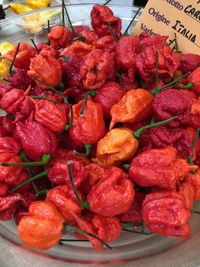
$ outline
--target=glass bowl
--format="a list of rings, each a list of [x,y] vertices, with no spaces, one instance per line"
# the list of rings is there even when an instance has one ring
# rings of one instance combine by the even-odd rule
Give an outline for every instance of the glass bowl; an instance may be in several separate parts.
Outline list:
[[[162,252],[170,248],[179,245],[184,242],[193,242],[193,238],[188,240],[180,238],[168,238],[155,235],[143,235],[123,232],[119,240],[111,244],[113,248],[112,250],[105,249],[98,253],[95,253],[87,242],[73,242],[60,246],[59,245],[47,251],[43,252],[33,249],[27,248],[29,252],[39,253],[41,255],[68,262],[94,264],[106,264],[123,263],[143,258],[146,258],[146,263],[150,262],[148,257],[160,253],[160,257],[162,258]],[[0,42],[8,41],[16,44],[20,42],[30,42],[30,38],[34,38],[37,43],[44,39],[47,30],[47,16],[48,18],[51,26],[61,23],[61,18],[60,14],[61,8],[60,6],[55,6],[50,8],[27,13],[24,15],[16,16],[11,19],[7,19],[0,23]],[[93,4],[69,4],[67,7],[71,20],[74,25],[90,25],[90,14]],[[126,6],[109,5],[115,15],[121,17],[123,24],[123,31],[127,26],[137,11],[139,9],[135,7]],[[0,235],[7,240],[19,246],[23,246],[19,240],[14,222],[11,221],[7,222],[0,222]],[[198,215],[192,215],[191,224],[194,236],[200,228]],[[199,202],[194,205],[196,210],[200,209]],[[137,17],[130,30],[131,32],[140,14]],[[66,238],[70,239],[69,233]],[[51,14],[50,18],[46,15]],[[41,17],[42,23],[39,22]]]

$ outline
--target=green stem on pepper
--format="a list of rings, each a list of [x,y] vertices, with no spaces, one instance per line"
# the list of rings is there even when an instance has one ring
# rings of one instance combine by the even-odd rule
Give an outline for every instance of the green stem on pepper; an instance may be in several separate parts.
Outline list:
[[[75,31],[72,23],[67,9],[64,3],[64,8],[67,18],[69,25],[73,34],[73,36],[76,36],[77,34]]]
[[[50,161],[51,157],[49,154],[45,154],[42,156],[42,160],[37,162],[19,162],[21,163],[15,162],[4,162],[0,164],[0,166],[17,166],[15,167],[19,166],[26,167],[39,166],[43,166],[45,165]]]
[[[85,108],[87,103],[88,97],[89,96],[90,96],[94,97],[96,94],[96,90],[90,90],[88,91],[87,91],[86,95],[84,97],[83,103],[80,111],[80,115],[83,115],[84,111]]]
[[[97,240],[105,246],[110,249],[111,249],[113,248],[109,245],[103,240],[97,236],[91,233],[86,231],[74,226],[66,225],[65,223],[65,231],[68,232],[72,233],[77,232],[82,234],[85,235],[89,236]]]
[[[194,84],[191,82],[190,82],[186,85],[180,86],[176,86],[175,84],[174,88],[179,89],[190,89],[194,87]]]
[[[128,32],[133,22],[137,16],[141,9],[142,8],[138,8],[138,9],[134,16],[127,27],[122,36],[128,35]]]
[[[20,43],[18,43],[14,56],[12,62],[10,66],[9,73],[11,77],[15,74],[14,70],[13,69],[14,63],[15,61],[20,47]]]
[[[74,183],[74,180],[71,168],[71,161],[67,161],[67,167],[69,175],[71,185],[74,193],[76,197],[77,201],[81,207],[86,208],[84,209],[89,209],[89,203],[86,201],[82,201],[76,189],[76,187]]]
[[[57,58],[63,58],[64,59],[64,63],[68,62],[69,58],[70,57],[63,55],[61,55]]]
[[[71,105],[70,110],[70,119],[69,123],[65,126],[65,131],[67,131],[71,129],[73,125],[73,120],[74,116],[73,112],[73,108]]]
[[[92,144],[84,144],[85,153],[81,153],[75,150],[74,151],[73,150],[74,154],[84,157],[86,157],[90,156],[92,147]]]
[[[188,163],[191,165],[195,164],[194,163],[192,155],[196,144],[199,137],[200,132],[200,128],[199,127],[196,131],[196,133],[192,142],[191,149],[191,154],[188,158]],[[191,173],[194,174],[196,173],[198,169],[194,169],[196,170],[192,170]]]
[[[124,170],[129,171],[130,167],[130,164],[123,164],[122,166]]]
[[[36,196],[39,197],[45,195],[49,192],[50,189],[44,189],[42,190],[37,192]]]
[[[62,0],[62,25],[65,26],[65,14],[64,16],[65,8],[65,0]]]
[[[185,74],[181,76],[176,78],[172,81],[167,84],[163,85],[162,87],[158,88],[158,93],[162,90],[166,88],[174,85],[182,79],[186,77],[191,73],[189,72],[185,73]],[[156,89],[152,90],[152,94],[155,95],[155,90]]]
[[[41,100],[46,100],[55,104],[61,104],[59,102],[45,97],[35,96],[31,96],[31,98]]]
[[[103,5],[105,6],[109,4],[112,0],[107,0]]]
[[[47,28],[49,34],[50,32],[50,21],[48,19],[47,24]]]
[[[177,119],[177,116],[173,116],[175,117],[172,117],[168,119],[158,122],[154,123],[144,126],[133,132],[133,136],[138,139],[143,132],[148,129],[153,128],[158,126],[163,125],[167,123],[172,121],[173,120]]]
[[[114,38],[114,39],[117,43],[118,39],[118,38],[114,30],[113,29],[112,24],[111,26],[110,22],[108,22],[108,27],[111,33]]]
[[[45,176],[47,176],[48,172],[48,170],[46,170],[42,172],[32,177],[31,177],[28,179],[24,181],[11,190],[9,191],[12,193],[19,189],[25,185],[29,183]]]
[[[39,51],[35,42],[34,43],[34,39],[30,39],[32,43],[38,54],[39,54]]]
[[[23,150],[20,154],[20,157],[23,161],[28,162],[29,162],[29,160],[25,152]],[[32,177],[33,173],[33,169],[32,166],[28,166],[30,167],[27,167],[29,176],[29,178]],[[37,194],[38,194],[38,190],[36,185],[35,185],[34,181],[32,181],[32,185],[36,193]]]
[[[175,41],[175,51],[178,53],[180,53],[178,44],[177,39],[177,35],[178,34],[174,33]]]
[[[64,96],[61,92],[57,90],[53,87],[50,86],[46,84],[42,81],[38,79],[34,79],[37,81],[48,88],[50,90],[58,94],[63,98],[63,102],[66,104],[68,104],[68,100],[67,100],[66,96]]]

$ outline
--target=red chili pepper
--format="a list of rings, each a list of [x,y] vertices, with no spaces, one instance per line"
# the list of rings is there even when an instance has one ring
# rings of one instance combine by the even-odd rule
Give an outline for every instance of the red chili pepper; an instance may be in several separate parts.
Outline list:
[[[69,57],[72,55],[75,55],[81,58],[83,58],[89,53],[93,50],[93,46],[84,42],[80,41],[76,41],[74,42],[69,46],[62,51],[61,55],[63,55]]]
[[[161,49],[159,49],[155,46],[145,46],[147,47],[143,48],[140,54],[136,56],[136,63],[137,69],[140,75],[143,80],[147,81],[151,80],[152,76],[155,77],[156,71],[156,51],[158,51],[158,62],[159,66],[158,70],[159,76],[162,75],[167,75],[171,77],[173,77],[174,72],[179,68],[180,64],[180,56],[176,53],[172,52],[171,48],[169,46],[165,46]]]
[[[82,37],[87,44],[93,44],[93,42],[95,42],[99,39],[96,33],[92,30],[90,30],[90,28],[86,26],[83,26],[81,30],[80,26],[76,26],[75,25],[75,29],[76,33],[80,35],[80,37]],[[78,28],[76,27],[80,27]],[[78,29],[78,31],[76,30]]]
[[[94,42],[93,44],[97,49],[101,49],[107,52],[114,52],[116,47],[117,43],[114,37],[112,36],[114,35],[107,35],[103,37],[102,37]]]
[[[13,134],[15,127],[13,123],[13,119],[8,116],[4,116],[0,117],[0,128],[1,126],[5,134],[5,136],[8,136],[13,135]]]
[[[97,184],[98,181],[104,178],[105,178],[107,171],[104,167],[96,163],[91,163],[87,165],[86,164],[85,169],[87,173],[87,177],[86,180],[83,181],[80,187],[82,192],[85,192],[83,193],[88,194],[94,185]]]
[[[112,54],[108,52],[104,52],[103,50],[97,49],[93,49],[85,58],[85,60],[83,64],[80,69],[80,75],[83,81],[83,85],[85,89],[91,90],[100,88],[107,80],[112,79],[113,79],[114,75],[114,63],[113,56]]]
[[[182,196],[185,202],[185,204],[186,208],[191,209],[192,209],[193,204],[195,196],[195,190],[193,184],[187,182],[183,182],[185,183],[182,183],[179,187],[178,193]]]
[[[46,200],[52,202],[60,212],[67,221],[73,221],[74,219],[74,214],[80,214],[82,210],[82,208],[78,203],[74,194],[70,187],[66,185],[60,185],[62,186],[57,186],[52,189],[48,192]],[[81,196],[80,192],[78,192],[79,194],[79,196]]]
[[[11,137],[3,137],[1,138],[0,139],[0,153],[5,152],[9,152],[17,154],[21,151],[21,145],[17,142],[15,138]]]
[[[200,63],[200,56],[196,54],[181,54],[181,62],[180,69],[182,72],[183,73],[191,72],[198,68],[198,67]]]
[[[106,83],[101,87],[98,89],[96,94],[94,98],[94,101],[98,103],[102,106],[104,113],[105,116],[109,118],[110,118],[110,111],[113,105],[117,104],[124,94],[124,92],[119,84],[114,82],[110,82]]]
[[[4,166],[0,166],[0,181],[3,182],[4,182],[10,186],[12,186],[14,182],[18,181],[19,177],[21,174],[23,170],[23,168],[21,167],[10,166],[8,167]],[[0,154],[0,162],[20,162],[18,163],[22,162],[20,158],[15,153],[7,152],[3,152],[1,153]]]
[[[34,58],[37,53],[36,49],[29,45],[30,44],[24,43],[20,43],[18,52],[16,58],[14,62],[14,66],[17,68],[24,69],[28,70],[29,68],[31,58]],[[16,53],[16,48],[14,48],[14,49],[10,51],[6,54],[3,55],[3,59],[4,58],[10,61],[13,61],[14,57],[14,56]]]
[[[191,212],[187,209],[185,205],[184,200],[178,193],[166,191],[157,192],[153,193],[147,195],[143,203],[142,212],[142,217],[144,222],[150,230],[154,233],[165,236],[188,236],[192,233],[188,222],[191,216]]]
[[[118,216],[122,222],[129,222],[135,225],[140,225],[142,223],[141,210],[143,201],[145,197],[145,194],[141,192],[137,191],[135,193],[134,201],[132,205],[129,210],[122,214]]]
[[[16,68],[15,67],[15,72],[13,76],[9,76],[8,79],[10,85],[14,88],[16,88],[26,90],[30,84],[33,84],[32,78],[31,80],[27,74],[27,70]]]
[[[91,24],[94,30],[99,37],[100,37],[112,34],[111,33],[110,26],[111,27],[115,35],[119,38],[121,34],[121,30],[122,26],[121,19],[117,17],[113,16],[113,14],[112,10],[108,7],[103,5],[95,4],[91,12]]]
[[[40,123],[46,127],[50,130],[54,132],[58,132],[58,133],[63,131],[65,126],[67,123],[67,118],[66,113],[59,109],[56,104],[53,103],[46,100],[41,100],[39,101],[34,101],[35,107],[35,120]]]
[[[193,83],[193,86],[192,90],[197,93],[200,93],[200,67],[196,68],[187,78],[187,81]]]
[[[120,169],[116,167],[110,167],[107,172],[106,177],[102,179],[96,184],[92,188],[87,198],[91,210],[97,214],[108,217],[114,216],[126,212],[130,208],[133,202],[135,193],[133,184],[128,178],[127,174]]]
[[[46,37],[50,41],[51,45],[54,49],[58,49],[66,47],[69,43],[71,39],[72,41],[73,36],[71,31],[66,27],[59,25],[51,28],[50,33],[48,33]]]
[[[54,57],[56,58],[59,57],[60,53],[59,50],[54,49],[52,46],[50,46],[43,42],[42,42],[38,44],[37,48],[39,52],[44,51],[46,51]]]
[[[151,149],[144,152],[133,158],[130,169],[129,174],[132,179],[139,185],[143,187],[148,187],[157,186],[164,189],[171,190],[175,190],[177,181],[181,179],[186,175],[192,170],[196,169],[197,166],[193,165],[189,165],[186,160],[178,158],[176,149],[172,147],[169,147],[161,149]]]
[[[67,166],[67,160],[64,159],[60,160],[62,159],[55,161],[54,165],[53,165],[49,171],[48,176],[49,180],[56,184],[66,184],[70,185],[70,180],[68,171]],[[71,160],[71,167],[75,185],[77,187],[85,180],[87,176],[87,172],[83,164],[80,162],[76,160]]]
[[[70,130],[69,132],[72,139],[76,140],[83,143],[84,144],[93,144],[97,142],[104,134],[105,132],[105,125],[102,107],[99,104],[92,101],[91,97],[88,97],[86,105],[84,109],[83,114],[80,114],[81,108],[82,110],[83,101],[81,101],[77,104],[73,105],[73,114],[74,112],[73,126]]]
[[[18,122],[16,125],[16,135],[19,139],[23,148],[23,149],[30,159],[35,160],[40,160],[43,155],[46,154],[52,154],[55,152],[57,145],[57,141],[55,136],[50,130],[46,128],[41,124],[32,120],[31,116],[29,119],[24,122],[26,123]],[[37,146],[36,143],[36,139],[37,141]]]
[[[58,86],[61,81],[62,77],[62,66],[59,60],[55,58],[55,57],[48,53],[48,51],[42,50],[39,55],[37,55],[32,59],[31,60],[30,68],[28,72],[29,77],[33,78],[37,84],[41,87],[45,87],[44,85],[55,87]],[[42,83],[39,82],[41,81]]]
[[[156,127],[149,130],[141,136],[140,141],[140,149],[142,150],[146,150],[152,148],[164,148],[168,146],[172,146],[176,148],[178,152],[178,153],[181,157],[187,159],[190,155],[191,157],[191,148],[192,144],[195,134],[195,130],[192,128],[171,128],[164,126],[158,126],[160,127]],[[192,156],[194,160],[195,160],[200,149],[200,141],[198,140],[193,151],[193,155]]]
[[[159,120],[164,120],[177,115],[178,117],[177,119],[170,123],[170,125],[176,127],[180,125],[185,124],[188,122],[189,115],[191,111],[192,103],[191,99],[177,89],[167,89],[165,90],[160,92],[158,96],[154,98],[153,105],[152,104],[155,115]]]

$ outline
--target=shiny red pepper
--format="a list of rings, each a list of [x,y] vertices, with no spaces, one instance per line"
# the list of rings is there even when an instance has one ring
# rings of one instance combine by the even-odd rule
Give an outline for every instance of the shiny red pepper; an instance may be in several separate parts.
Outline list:
[[[53,103],[47,100],[39,100],[41,101],[36,101],[34,102],[35,106],[35,120],[40,123],[46,127],[50,130],[54,132],[58,132],[58,133],[63,131],[65,126],[67,123],[67,117],[66,113],[59,109],[56,104]]]
[[[143,187],[149,187],[156,186],[160,188],[171,190],[175,190],[177,181],[183,178],[192,170],[196,169],[197,166],[193,165],[189,165],[186,160],[178,158],[177,151],[174,147],[168,147],[161,149],[151,149],[144,152],[133,158],[130,169],[129,174],[133,181],[139,185]]]
[[[198,67],[200,63],[200,56],[196,54],[182,54],[181,57],[181,62],[180,69],[182,72],[183,73],[191,72],[198,68]]]
[[[142,217],[144,222],[150,230],[154,233],[165,236],[188,236],[192,233],[189,224],[189,220],[191,216],[191,212],[186,208],[184,200],[180,194],[174,192],[166,191],[157,192],[148,194],[145,198],[142,208]]]
[[[16,58],[14,62],[14,66],[21,69],[25,69],[28,70],[30,65],[30,61],[32,57],[33,59],[37,53],[36,49],[29,45],[30,44],[24,43],[20,43],[18,52]],[[13,61],[14,57],[14,56],[16,53],[17,48],[14,48],[14,49],[10,51],[6,54],[3,55],[3,59],[4,58],[10,61]]]
[[[31,60],[30,68],[28,72],[29,77],[30,77],[35,80],[35,81],[38,85],[42,87],[49,86],[55,87],[58,86],[62,79],[62,65],[59,60],[55,58],[55,57],[48,53],[48,51],[42,50],[40,53],[33,58]]]
[[[91,24],[94,30],[99,37],[110,35],[112,30],[113,31],[115,35],[119,38],[121,34],[122,23],[120,18],[114,16],[112,10],[108,7],[103,5],[95,4],[91,12]]]
[[[99,104],[94,102],[91,98],[92,97],[88,97],[87,103],[83,113],[81,116],[80,112],[83,104],[83,101],[81,101],[77,104],[73,105],[73,114],[74,112],[73,126],[70,130],[70,135],[73,139],[81,142],[84,144],[93,144],[95,143],[104,135],[105,131],[105,125],[103,112],[102,108]]]
[[[80,69],[80,75],[83,81],[83,85],[85,89],[87,89],[91,90],[100,88],[107,80],[115,78],[114,77],[114,63],[113,56],[112,54],[108,52],[104,52],[103,50],[97,49],[93,49],[85,58],[84,62]]]
[[[57,145],[57,141],[55,135],[50,130],[46,128],[41,124],[37,122],[32,120],[32,118],[27,119],[25,123],[19,122],[16,124],[16,135],[17,137],[20,141],[23,149],[30,159],[35,160],[40,160],[43,155],[46,154],[52,154],[55,152]]]
[[[67,167],[67,160],[64,159],[56,160],[54,164],[49,171],[48,176],[49,180],[56,184],[68,184],[70,188],[71,187],[69,175]],[[77,187],[85,180],[87,176],[87,172],[83,164],[80,162],[76,160],[71,160],[71,168],[75,186]]]
[[[63,216],[64,217],[66,221],[73,221],[74,219],[74,214],[80,214],[82,210],[82,207],[79,205],[73,192],[68,185],[62,185],[61,186],[57,186],[53,188],[48,192],[46,200],[53,203]],[[78,192],[80,197],[82,198],[80,192]]]
[[[114,216],[126,212],[130,208],[133,203],[135,193],[133,183],[128,179],[128,175],[120,169],[116,167],[110,167],[107,172],[106,177],[102,179],[96,184],[92,188],[87,198],[88,202],[89,202],[90,208],[96,214],[108,217]]]
[[[72,39],[72,33],[68,28],[64,26],[59,25],[51,28],[50,33],[47,34],[47,39],[50,41],[51,45],[54,49],[58,49],[66,47]]]

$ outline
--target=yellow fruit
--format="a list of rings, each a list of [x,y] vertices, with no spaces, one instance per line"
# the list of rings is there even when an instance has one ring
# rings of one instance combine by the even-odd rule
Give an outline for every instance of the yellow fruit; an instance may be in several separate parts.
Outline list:
[[[7,63],[3,61],[0,61],[0,80],[1,82],[1,78],[7,78],[7,77],[9,73],[10,64]]]
[[[26,0],[26,2],[30,8],[35,9],[45,8],[49,6],[50,6],[51,2],[51,0]]]
[[[17,14],[21,14],[32,11],[33,9],[27,6],[20,4],[12,3],[8,5],[10,6],[10,7],[12,11],[13,11]]]
[[[0,51],[1,55],[3,55],[10,51],[14,49],[14,45],[12,43],[6,42],[4,42],[0,44]]]

